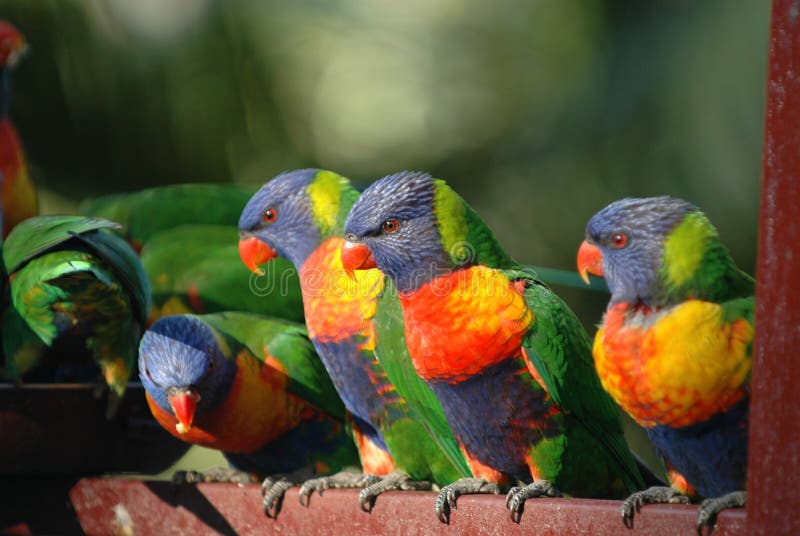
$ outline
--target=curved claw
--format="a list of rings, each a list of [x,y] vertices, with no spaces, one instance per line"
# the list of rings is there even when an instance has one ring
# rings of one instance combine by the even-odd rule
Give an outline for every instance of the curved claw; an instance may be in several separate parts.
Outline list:
[[[451,509],[457,509],[457,505],[456,500],[457,494],[455,494],[449,489],[452,485],[452,484],[442,488],[438,494],[434,505],[437,516],[440,521],[441,522],[449,525]]]
[[[723,510],[730,508],[744,507],[746,503],[746,491],[737,491],[718,497],[705,499],[700,505],[696,525],[698,536],[702,536],[704,526],[709,528],[708,534],[711,534],[718,514]]]
[[[640,512],[643,505],[648,504],[661,504],[665,503],[682,504],[688,504],[690,500],[687,496],[681,494],[678,490],[669,487],[655,486],[645,490],[633,493],[621,504],[621,515],[623,523],[627,528],[632,529],[634,525],[633,521],[635,514]]]
[[[515,486],[511,488],[506,496],[506,506],[509,510],[511,520],[516,523],[519,523],[521,516],[521,507],[524,501],[520,500],[519,494],[522,490],[522,487]]]
[[[496,484],[490,483],[482,478],[463,478],[455,482],[445,486],[439,491],[434,505],[437,516],[440,521],[445,524],[449,524],[451,510],[457,510],[457,498],[463,494],[477,494],[492,493],[496,494],[500,492],[499,488]]]
[[[329,488],[326,484],[326,478],[317,478],[308,480],[301,485],[298,494],[299,494],[298,499],[301,505],[308,507],[310,504],[310,496],[316,491],[321,497],[324,490]],[[306,499],[304,504],[304,498]]]
[[[361,510],[367,513],[371,513],[376,501],[377,495],[372,493],[369,488],[363,488],[359,494],[359,506]]]
[[[307,507],[310,505],[310,496],[316,491],[321,497],[324,490],[332,488],[363,488],[381,481],[380,477],[373,475],[367,475],[350,471],[343,471],[334,475],[307,480],[300,487],[298,499],[301,504]],[[306,499],[304,504],[304,498]]]
[[[287,480],[282,478],[277,480],[270,478],[266,478],[262,484],[262,491],[263,499],[262,504],[264,513],[268,518],[275,519],[281,510],[286,491],[291,487],[292,483]]]
[[[509,510],[512,521],[516,523],[520,522],[526,500],[534,498],[549,498],[562,496],[561,492],[557,489],[547,480],[537,480],[530,485],[523,487],[513,487],[506,496],[506,505]]]

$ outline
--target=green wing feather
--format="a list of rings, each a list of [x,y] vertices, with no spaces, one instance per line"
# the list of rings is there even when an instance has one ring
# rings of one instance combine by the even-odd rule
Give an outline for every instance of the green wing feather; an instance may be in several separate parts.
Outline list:
[[[151,290],[149,281],[143,266],[134,250],[122,239],[117,236],[105,231],[88,232],[83,234],[78,234],[71,231],[68,233],[82,243],[108,265],[114,272],[131,297],[135,315],[142,327],[146,324],[149,313],[151,297]]]
[[[144,244],[158,232],[185,224],[211,224],[236,226],[243,209],[255,190],[255,186],[246,186],[227,183],[225,184],[181,184],[148,189],[124,194],[114,194],[85,201],[79,206],[79,211],[86,215],[105,218],[118,222],[124,226],[124,236],[139,244]]]
[[[631,452],[624,439],[617,407],[602,387],[595,371],[589,338],[575,315],[559,297],[534,278],[530,272],[520,269],[504,271],[511,280],[523,280],[528,284],[524,295],[527,305],[535,312],[536,323],[523,341],[523,346],[530,361],[540,376],[550,397],[564,410],[565,414],[577,419],[594,437],[601,441],[620,466],[630,492],[644,488],[644,482]]]
[[[109,402],[109,413],[113,413],[124,391],[135,362],[137,344],[141,326],[134,316],[130,297],[124,286],[117,280],[114,272],[100,259],[85,251],[64,249],[50,252],[33,259],[16,272],[10,284],[11,306],[3,315],[3,331],[7,334],[18,328],[21,319],[42,344],[38,347],[24,330],[15,337],[4,337],[3,344],[7,374],[13,379],[19,379],[39,364],[47,347],[79,345],[69,352],[79,353],[82,347],[97,363],[113,395]]]
[[[9,235],[3,245],[3,258],[7,274],[13,273],[24,263],[42,253],[72,239],[72,234],[80,234],[101,229],[120,229],[120,224],[105,219],[66,215],[55,215],[51,216],[39,216],[25,220],[16,226]]]
[[[156,234],[141,250],[141,261],[151,281],[155,317],[173,313],[208,313],[226,310],[246,311],[298,321],[303,321],[303,306],[298,277],[291,263],[284,259],[276,259],[265,265],[265,276],[255,276],[242,264],[238,252],[238,229],[232,226],[200,225],[184,225]],[[181,310],[167,310],[170,301],[181,303]]]
[[[342,419],[344,418],[344,407],[319,357],[318,357],[303,325],[281,319],[267,317],[244,312],[224,312],[196,317],[201,321],[246,347],[260,360],[265,360],[265,350],[282,364],[292,381],[289,387],[289,391],[306,400],[330,415]]]
[[[120,227],[116,223],[101,219],[72,216],[41,216],[24,221],[9,235],[4,252],[4,264],[12,275],[9,280],[10,305],[3,315],[3,344],[7,374],[17,380],[38,365],[50,346],[55,355],[88,352],[99,366],[112,393],[109,403],[109,414],[113,414],[122,395],[135,362],[137,341],[146,318],[150,295],[148,280],[135,252],[121,239],[107,231]],[[21,322],[27,326],[27,330],[19,330]]]
[[[439,401],[431,390],[417,374],[407,350],[405,339],[402,309],[394,286],[390,279],[386,276],[384,291],[379,300],[375,321],[377,328],[377,337],[375,353],[389,380],[395,387],[398,393],[404,397],[413,413],[424,425],[435,442],[456,470],[453,480],[458,477],[470,477],[472,474],[449,426]]]

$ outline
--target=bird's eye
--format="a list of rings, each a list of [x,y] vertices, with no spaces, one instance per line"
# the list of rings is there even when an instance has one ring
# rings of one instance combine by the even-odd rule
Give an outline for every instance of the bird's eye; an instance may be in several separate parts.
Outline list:
[[[264,211],[264,212],[262,216],[263,221],[267,223],[271,223],[275,221],[277,217],[277,210],[274,208],[269,208]]]
[[[382,228],[385,233],[393,233],[398,229],[399,223],[397,219],[392,218],[387,220],[382,223]]]
[[[149,381],[156,385],[159,385],[152,377],[145,361],[144,366],[144,371],[145,375]]]
[[[612,236],[611,241],[612,245],[618,249],[622,248],[626,245],[627,241],[627,236],[622,233],[617,233]]]

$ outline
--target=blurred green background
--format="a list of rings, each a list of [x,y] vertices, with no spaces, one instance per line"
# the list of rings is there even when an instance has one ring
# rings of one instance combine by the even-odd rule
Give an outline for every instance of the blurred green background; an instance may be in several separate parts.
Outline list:
[[[523,262],[572,270],[587,218],[617,197],[670,194],[691,200],[708,212],[740,266],[753,273],[756,244],[769,11],[767,0],[642,1],[638,0],[408,0],[404,2],[353,0],[300,1],[196,0],[0,0],[0,17],[17,25],[28,38],[32,52],[15,71],[11,111],[24,143],[46,212],[71,211],[82,197],[176,182],[227,181],[261,183],[285,169],[314,166],[333,169],[364,185],[382,175],[404,169],[428,170],[451,183],[488,221],[512,255]],[[589,327],[599,319],[606,297],[600,293],[559,289]]]

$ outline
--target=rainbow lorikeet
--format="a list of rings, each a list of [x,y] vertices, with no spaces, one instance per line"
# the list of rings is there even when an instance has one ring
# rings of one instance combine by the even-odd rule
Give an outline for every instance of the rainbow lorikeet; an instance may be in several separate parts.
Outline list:
[[[272,517],[280,510],[285,491],[299,475],[326,474],[357,463],[357,454],[344,425],[344,408],[302,325],[287,321],[241,312],[225,312],[201,316],[175,315],[160,318],[144,333],[139,350],[139,371],[151,412],[164,428],[181,440],[222,451],[233,467],[179,476],[190,481],[224,481],[251,482],[251,475],[270,476],[265,487],[265,513]],[[287,474],[277,478],[276,473]]]
[[[662,502],[685,502],[696,492],[707,498],[701,505],[696,528],[713,523],[718,512],[727,507],[744,506],[748,435],[748,409],[754,313],[754,280],[738,269],[710,221],[697,207],[683,200],[667,197],[618,200],[594,215],[586,226],[586,238],[578,253],[578,269],[585,278],[587,273],[604,276],[612,294],[594,345],[595,364],[602,383],[619,405],[647,430],[656,450],[665,459],[673,488],[656,487],[634,494],[622,505],[623,520],[629,525],[642,504]]]
[[[404,172],[380,179],[367,188],[354,204],[347,219],[342,257],[345,269],[361,269],[376,266],[391,278],[399,291],[409,355],[417,372],[436,394],[474,476],[443,487],[435,504],[440,519],[446,523],[460,493],[500,493],[500,487],[533,480],[532,485],[511,488],[506,499],[513,519],[517,519],[525,499],[566,493],[580,497],[622,497],[645,486],[637,464],[624,439],[617,409],[602,388],[592,365],[589,339],[573,312],[551,291],[505,253],[486,224],[445,182],[424,173]]]
[[[376,269],[349,275],[343,270],[340,257],[344,219],[358,193],[345,178],[329,171],[306,169],[283,173],[266,184],[251,198],[240,219],[240,250],[243,261],[253,270],[258,270],[258,265],[278,256],[290,259],[299,272],[309,334],[350,415],[363,469],[370,476],[346,474],[308,482],[301,488],[301,498],[330,487],[366,487],[360,494],[360,507],[368,512],[379,493],[392,489],[430,489],[430,482],[443,483],[469,474],[469,469],[459,451],[436,398],[414,373],[406,354],[401,320],[394,310],[398,308],[395,294],[387,290],[384,275]]]
[[[17,63],[27,49],[27,45],[23,36],[14,26],[7,22],[0,20],[0,174],[2,181],[0,188],[0,199],[2,211],[2,229],[4,238],[21,221],[37,214],[38,208],[35,188],[30,176],[22,146],[14,126],[9,116],[10,71]]]
[[[153,304],[150,321],[171,314],[194,313],[199,314],[230,310],[251,312],[298,321],[303,321],[303,307],[297,275],[289,261],[281,258],[270,264],[262,276],[253,275],[240,261],[237,246],[238,231],[234,225],[211,225],[194,224],[179,226],[151,235],[141,250],[141,261],[151,281]]]
[[[76,216],[38,216],[22,221],[10,234],[3,247],[3,261],[9,277],[7,303],[2,315],[3,350],[5,376],[15,381],[89,381],[100,375],[109,389],[108,417],[114,414],[136,361],[136,347],[147,318],[150,296],[149,283],[137,255],[125,241],[107,230],[119,226],[113,222]]]
[[[145,189],[136,192],[111,194],[83,201],[79,207],[80,213],[88,216],[105,218],[120,223],[122,227],[121,234],[138,250],[154,236],[162,231],[185,225],[225,225],[236,226],[240,213],[254,191],[252,187],[228,183],[220,184],[178,184]]]

